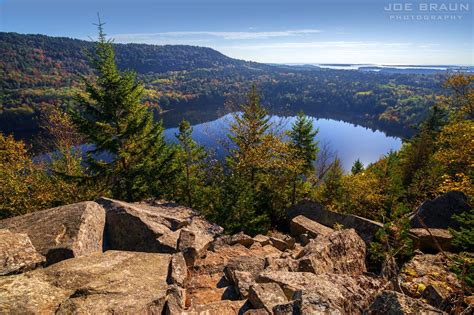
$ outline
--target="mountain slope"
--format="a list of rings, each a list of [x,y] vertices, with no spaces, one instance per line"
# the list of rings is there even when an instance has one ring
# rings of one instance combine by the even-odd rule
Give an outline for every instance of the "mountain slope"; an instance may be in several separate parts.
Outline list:
[[[421,121],[440,90],[440,76],[430,75],[368,72],[271,65],[239,60],[228,57],[210,48],[180,45],[115,44],[117,62],[120,68],[135,70],[146,87],[144,101],[160,115],[165,112],[165,125],[173,126],[184,116],[193,123],[215,118],[228,99],[239,99],[245,94],[251,84],[257,84],[262,96],[262,101],[272,112],[290,114],[302,109],[308,114],[328,118],[336,118],[401,135],[408,129]],[[28,138],[38,132],[38,118],[42,108],[49,106],[71,107],[75,105],[73,96],[82,89],[82,77],[92,77],[93,73],[88,64],[85,52],[94,48],[94,42],[65,38],[0,32],[0,132],[12,133]]]

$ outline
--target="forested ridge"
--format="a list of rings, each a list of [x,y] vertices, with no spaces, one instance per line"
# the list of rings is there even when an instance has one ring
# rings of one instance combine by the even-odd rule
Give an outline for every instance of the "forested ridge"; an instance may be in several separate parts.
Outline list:
[[[211,118],[216,118],[216,111],[223,108],[226,101],[247,92],[252,82],[258,86],[263,104],[273,113],[283,114],[303,110],[308,114],[320,117],[336,118],[383,130],[399,136],[410,135],[410,129],[421,122],[427,115],[429,108],[443,92],[441,82],[445,79],[443,75],[383,73],[269,65],[232,59],[210,48],[176,45],[114,44],[118,66],[120,70],[130,69],[138,72],[138,77],[145,85],[144,99],[147,105],[155,109],[155,117],[165,113],[165,125],[178,125],[178,117],[184,114],[193,123],[205,120],[207,114]],[[13,132],[27,138],[37,133],[40,114],[48,106],[67,108],[75,106],[72,97],[83,87],[83,78],[90,78],[94,74],[87,60],[86,52],[93,46],[92,42],[74,39],[12,33],[0,33],[0,71],[1,77],[0,130],[7,133]]]

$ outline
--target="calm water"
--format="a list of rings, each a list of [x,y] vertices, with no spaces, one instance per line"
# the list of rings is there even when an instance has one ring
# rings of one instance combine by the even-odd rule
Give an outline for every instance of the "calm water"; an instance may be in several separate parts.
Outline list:
[[[401,146],[402,142],[399,138],[389,137],[380,131],[373,131],[363,127],[340,121],[328,119],[312,119],[315,127],[319,128],[319,132],[316,138],[322,144],[327,143],[341,160],[345,170],[350,170],[352,164],[358,158],[366,165],[377,160],[382,156],[392,150],[398,150]],[[227,137],[229,124],[232,120],[232,115],[229,114],[216,120],[200,124],[194,126],[193,137],[197,142],[203,145],[208,149],[215,150],[218,156],[222,156],[226,154],[228,145]],[[295,117],[285,117],[271,116],[271,121],[275,123],[277,130],[282,131],[291,128],[291,123],[295,121]],[[175,140],[174,135],[178,132],[178,128],[170,128],[165,131],[166,138],[171,141]]]

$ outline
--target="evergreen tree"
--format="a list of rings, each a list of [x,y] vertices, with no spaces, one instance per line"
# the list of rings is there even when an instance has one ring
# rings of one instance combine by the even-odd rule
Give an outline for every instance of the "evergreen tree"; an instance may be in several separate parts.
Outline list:
[[[183,120],[179,126],[179,133],[175,135],[179,142],[179,149],[177,155],[178,168],[180,172],[177,179],[177,192],[175,198],[178,201],[183,200],[186,205],[190,207],[195,207],[200,194],[202,194],[205,178],[205,165],[207,154],[202,146],[198,145],[192,138],[192,128],[187,120]]]
[[[112,42],[106,39],[103,29],[103,24],[98,22],[99,38],[94,51],[90,56],[91,63],[98,75],[95,83],[85,80],[86,94],[77,95],[80,110],[73,113],[73,120],[88,142],[94,145],[94,149],[88,153],[87,161],[95,179],[104,180],[111,190],[113,197],[132,201],[159,194],[163,186],[163,180],[170,178],[173,171],[170,168],[173,157],[173,153],[164,141],[162,123],[154,123],[152,114],[149,110],[141,101],[144,90],[143,85],[137,81],[135,73],[131,72],[121,73],[117,67]],[[99,158],[105,154],[107,158]]]
[[[234,114],[234,121],[230,127],[231,134],[229,136],[233,143],[233,148],[227,158],[227,182],[224,188],[224,202],[220,217],[224,219],[224,227],[231,231],[238,231],[234,228],[239,225],[248,233],[265,232],[271,224],[276,225],[281,218],[282,212],[289,204],[288,188],[291,181],[291,176],[300,165],[295,163],[289,143],[283,141],[283,135],[275,132],[265,109],[260,103],[258,94],[254,85],[248,96],[248,101],[241,106],[241,111]]]
[[[354,163],[351,169],[351,172],[354,176],[355,175],[362,172],[364,170],[364,166],[360,159],[357,159]]]
[[[463,251],[470,252],[474,252],[474,209],[470,209],[458,215],[454,215],[453,217],[460,225],[459,229],[456,230],[452,229],[450,230],[454,237],[452,244],[458,249]]]
[[[255,186],[256,176],[258,172],[269,157],[269,147],[264,144],[269,140],[268,130],[270,126],[268,114],[265,108],[261,105],[259,96],[255,85],[253,85],[248,97],[248,102],[240,106],[241,112],[233,115],[234,121],[230,127],[231,134],[229,136],[236,148],[232,150],[230,156],[227,161],[231,168],[240,173],[240,175],[247,176],[253,186]]]
[[[333,163],[331,167],[326,174],[324,180],[324,184],[321,191],[320,196],[321,202],[333,210],[343,210],[339,209],[342,202],[344,198],[345,190],[343,181],[344,173],[339,158],[336,158]]]
[[[314,128],[312,120],[302,112],[299,112],[297,118],[288,134],[290,138],[290,144],[293,150],[294,158],[302,161],[302,166],[294,175],[292,186],[292,195],[291,193],[292,204],[296,203],[297,188],[298,182],[302,181],[304,176],[315,170],[314,169],[314,162],[315,162],[318,150],[318,141],[315,140],[318,130]]]
[[[313,164],[316,159],[317,154],[318,150],[318,141],[314,140],[319,130],[314,128],[312,120],[302,112],[299,112],[297,118],[295,122],[292,126],[292,128],[289,134],[291,141],[292,147],[295,148],[297,157],[304,160],[305,164],[303,165],[304,169],[303,172],[314,171],[314,166]]]

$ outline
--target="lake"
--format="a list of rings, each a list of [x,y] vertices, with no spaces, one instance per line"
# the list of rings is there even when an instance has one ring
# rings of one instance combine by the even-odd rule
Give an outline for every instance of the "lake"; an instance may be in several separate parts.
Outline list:
[[[329,119],[320,119],[312,118],[314,126],[320,130],[315,139],[322,144],[328,144],[333,152],[335,152],[340,159],[345,170],[349,171],[354,161],[359,158],[366,165],[376,161],[382,156],[392,150],[398,150],[402,143],[401,139],[395,137],[391,137],[380,131],[368,129],[364,127],[341,121]],[[221,157],[225,155],[227,151],[226,147],[227,137],[230,122],[232,122],[232,114],[228,114],[220,118],[209,122],[198,124],[193,126],[193,137],[195,141],[204,146],[209,150],[214,150],[217,156]],[[296,118],[292,117],[271,116],[270,121],[274,123],[280,131],[290,129],[292,124]],[[165,137],[170,141],[176,141],[174,134],[179,133],[177,128],[165,129]]]

